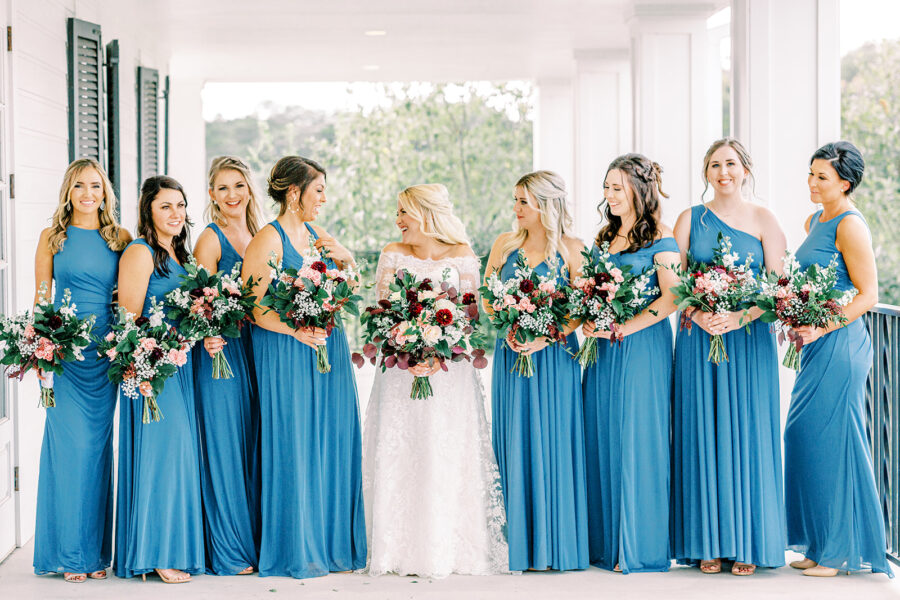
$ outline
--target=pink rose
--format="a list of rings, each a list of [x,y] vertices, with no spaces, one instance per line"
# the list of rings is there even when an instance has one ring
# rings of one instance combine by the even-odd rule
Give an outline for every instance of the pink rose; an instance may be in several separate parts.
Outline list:
[[[153,338],[141,338],[139,344],[140,347],[145,351],[149,351],[156,347],[158,342]]]
[[[522,298],[518,304],[517,308],[522,311],[529,313],[533,313],[536,308],[534,304],[529,300],[531,299],[527,298]]]
[[[223,283],[223,287],[225,291],[234,296],[240,296],[240,291],[238,287],[234,284],[229,282],[230,283]]]
[[[115,348],[109,348],[111,349],[107,350],[106,355],[110,360],[114,360],[117,356],[117,352]]]
[[[321,282],[322,273],[310,267],[305,267],[298,273],[299,277],[306,278],[312,281],[314,285],[319,286]]]
[[[115,338],[115,336],[114,332],[111,331],[105,336],[105,340],[108,342],[112,342]]]
[[[516,304],[516,300],[514,299],[512,295],[506,294],[503,298],[503,306],[515,306]]]
[[[206,287],[202,290],[205,296],[216,297],[218,296],[218,291],[214,288]]]
[[[544,281],[546,282],[542,282],[538,285],[538,289],[544,293],[551,294],[555,291],[555,287],[554,283],[549,281]],[[588,281],[582,278],[578,278],[582,281]],[[576,287],[578,284],[578,280],[576,280]]]
[[[24,334],[26,338],[32,338],[34,337],[36,333],[34,327],[30,324],[25,327]]]

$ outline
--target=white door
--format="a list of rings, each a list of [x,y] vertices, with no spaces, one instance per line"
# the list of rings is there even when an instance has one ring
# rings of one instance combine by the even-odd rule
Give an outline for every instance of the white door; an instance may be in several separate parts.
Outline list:
[[[9,147],[8,122],[9,95],[8,84],[9,62],[6,39],[8,19],[8,1],[0,0],[0,313],[6,314],[10,308],[10,265],[11,261],[10,192],[8,168]],[[14,462],[12,387],[5,374],[0,374],[0,561],[16,547],[16,514]]]

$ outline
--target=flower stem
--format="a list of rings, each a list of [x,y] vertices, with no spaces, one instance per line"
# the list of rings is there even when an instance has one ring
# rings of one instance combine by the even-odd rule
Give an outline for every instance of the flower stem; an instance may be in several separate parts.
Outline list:
[[[328,358],[327,347],[324,345],[319,345],[316,347],[317,367],[319,373],[329,373],[331,370],[331,366]]]
[[[233,378],[233,372],[222,350],[220,350],[212,357],[212,379],[228,379]]]
[[[794,344],[790,342],[782,364],[786,367],[790,368],[796,371],[800,371],[802,348],[798,350]]]
[[[729,360],[722,335],[711,335],[710,351],[707,359],[717,365],[723,361],[723,360],[727,362]]]
[[[534,363],[531,355],[524,355],[519,353],[513,368],[510,372],[515,372],[521,376],[530,377],[534,375]]]
[[[425,400],[429,398],[433,395],[433,392],[429,377],[422,377],[416,376],[414,379],[411,390],[410,398],[414,400]]]
[[[589,336],[581,347],[575,357],[580,363],[583,368],[588,368],[594,365],[597,360],[597,339]]]

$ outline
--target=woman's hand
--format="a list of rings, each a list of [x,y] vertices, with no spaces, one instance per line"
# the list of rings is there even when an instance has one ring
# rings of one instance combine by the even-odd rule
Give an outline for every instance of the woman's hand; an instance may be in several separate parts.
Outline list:
[[[294,332],[294,338],[313,349],[326,343],[327,334],[326,329],[310,327],[302,327]]]
[[[736,312],[718,313],[705,313],[710,314],[709,321],[709,325],[714,335],[721,335],[738,329],[750,322],[750,317],[743,311],[734,311]]]
[[[441,370],[440,362],[433,358],[429,358],[427,362],[417,364],[408,368],[409,373],[416,377],[427,377],[433,375]]]
[[[342,245],[329,235],[324,234],[315,241],[314,245],[326,258],[330,258],[342,267],[350,264],[354,264],[354,260],[352,254]]]
[[[222,337],[205,337],[203,340],[203,346],[211,358],[216,354],[222,350],[227,343]]]
[[[621,340],[633,333],[630,321],[615,326],[615,331],[607,330],[600,330],[596,329],[595,322],[589,321],[582,326],[582,333],[587,337],[607,339],[616,339]]]
[[[802,326],[792,330],[801,337],[804,345],[809,344],[819,339],[829,332],[824,327]]]
[[[517,341],[512,335],[507,335],[506,340],[507,343],[512,350],[524,356],[527,356],[544,349],[549,345],[549,341],[547,337],[543,336],[535,338],[533,341],[523,343]]]

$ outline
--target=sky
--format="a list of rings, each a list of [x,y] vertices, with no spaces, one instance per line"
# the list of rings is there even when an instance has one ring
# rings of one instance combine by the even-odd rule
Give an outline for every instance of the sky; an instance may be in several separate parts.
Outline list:
[[[202,91],[204,120],[211,121],[220,116],[226,119],[238,118],[256,113],[265,118],[265,110],[259,105],[269,101],[281,106],[297,105],[296,98],[304,98],[303,107],[314,110],[337,111],[353,109],[357,107],[370,108],[378,105],[383,99],[378,90],[378,84],[337,82],[299,83],[207,83]],[[869,41],[900,38],[900,0],[840,0],[841,12],[841,29],[840,50],[842,56]],[[730,18],[730,9],[725,9],[711,18],[708,25],[713,26],[727,23]]]

